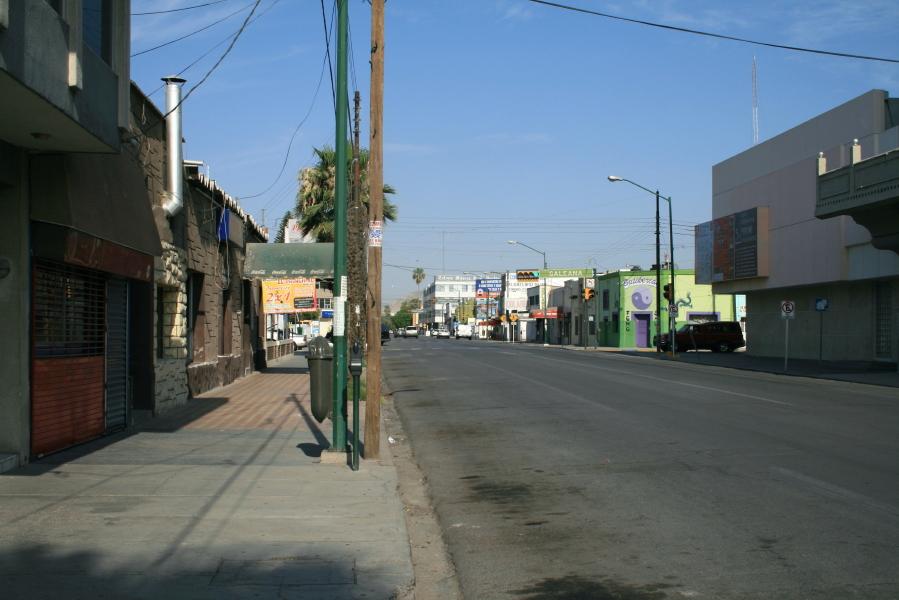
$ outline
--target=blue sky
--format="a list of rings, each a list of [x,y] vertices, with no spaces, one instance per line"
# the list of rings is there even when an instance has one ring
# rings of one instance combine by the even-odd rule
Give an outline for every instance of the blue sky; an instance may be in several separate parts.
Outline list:
[[[550,266],[610,269],[632,264],[648,267],[654,260],[653,197],[625,183],[607,183],[609,173],[628,178],[674,198],[675,262],[684,268],[693,266],[691,225],[711,218],[711,166],[752,146],[752,59],[757,57],[760,137],[762,141],[875,87],[899,96],[899,65],[790,52],[674,32],[558,10],[522,0],[391,0],[387,1],[385,109],[385,180],[398,189],[399,220],[385,231],[384,265],[421,266],[429,273],[534,268],[542,257],[505,241],[513,238],[546,252]],[[327,72],[313,104],[325,52],[320,0],[262,0],[260,13],[216,72],[184,104],[185,157],[207,161],[213,177],[259,220],[263,208],[271,228],[293,204],[297,169],[312,163],[312,147],[334,143],[334,116]],[[621,16],[777,43],[899,59],[899,4],[893,0],[854,2],[840,0],[730,2],[695,0],[634,1],[564,0],[571,4]],[[248,10],[185,40],[132,59],[132,77],[147,93],[156,89],[162,76],[177,72],[237,29]],[[169,14],[132,17],[132,53],[196,30],[252,3],[248,0],[227,0],[212,6]],[[369,7],[363,0],[349,0],[356,81],[363,98],[363,140],[367,139]],[[408,269],[384,266],[384,297],[387,302],[416,289]],[[132,0],[133,13],[201,4],[198,0]],[[185,74],[188,89],[205,73],[226,46],[222,44]],[[282,166],[290,136],[311,105],[312,111],[294,141],[285,172],[267,194],[249,199],[271,186]],[[329,21],[334,0],[324,1]],[[162,107],[161,92],[152,97]]]

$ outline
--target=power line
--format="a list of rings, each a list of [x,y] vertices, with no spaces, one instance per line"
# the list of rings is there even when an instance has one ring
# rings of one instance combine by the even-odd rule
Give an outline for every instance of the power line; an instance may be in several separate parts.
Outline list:
[[[231,0],[214,0],[206,3],[173,9],[156,11],[140,12],[134,12],[130,14],[133,16],[155,15],[179,12],[218,4]]]
[[[333,67],[330,50],[330,36],[324,4],[324,0],[320,0],[323,24],[326,46],[326,51],[329,69],[332,95],[332,101],[336,115],[336,94],[335,89]],[[331,24],[333,28],[334,12],[332,9],[332,19]],[[333,8],[336,9],[336,3]]]
[[[846,58],[893,63],[899,63],[899,59],[862,55],[815,49],[765,42],[721,34],[675,26],[631,18],[619,16],[588,9],[545,0],[525,0],[530,2],[569,11],[575,12],[657,28],[749,44],[793,51]]]
[[[280,179],[284,172],[289,158],[293,142],[300,129],[310,116],[315,105],[323,79],[327,57],[323,57],[321,71],[312,100],[305,115],[295,128],[289,142],[287,150],[279,172],[277,176],[267,188],[263,191],[252,195],[240,196],[240,198],[244,200],[258,197],[265,194],[272,189]]]
[[[253,4],[248,4],[243,7],[199,29],[193,31],[187,34],[133,54],[130,56],[133,58],[162,48],[186,39],[203,31],[207,30],[216,25],[253,6]],[[258,6],[259,2],[254,3]]]
[[[240,33],[240,28],[224,38],[208,49],[198,57],[186,66],[176,73],[182,75],[192,68],[208,55],[212,53],[215,49],[224,44]],[[273,2],[251,20],[250,24],[258,20],[278,4],[282,0],[273,0]],[[163,89],[166,85],[163,83],[146,95],[151,97]]]
[[[247,17],[234,37],[229,45],[216,62],[204,75],[197,84],[194,85],[182,98],[175,107],[164,114],[163,119],[180,107],[194,91],[202,85],[221,64],[231,51],[250,21],[262,0],[256,0],[255,4]]]

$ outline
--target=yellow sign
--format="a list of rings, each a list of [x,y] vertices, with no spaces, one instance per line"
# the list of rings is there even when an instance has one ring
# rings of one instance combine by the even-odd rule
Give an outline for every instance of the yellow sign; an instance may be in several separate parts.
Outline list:
[[[315,287],[315,278],[293,278],[291,279],[262,280],[263,310],[264,314],[277,314],[292,313],[304,310],[308,310],[314,307]]]
[[[518,315],[515,313],[513,313],[512,315],[511,313],[510,320],[513,322],[517,322],[519,319]]]

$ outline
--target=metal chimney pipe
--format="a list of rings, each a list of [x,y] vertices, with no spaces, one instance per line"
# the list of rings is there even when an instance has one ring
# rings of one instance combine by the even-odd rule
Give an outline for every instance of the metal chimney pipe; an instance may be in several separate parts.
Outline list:
[[[165,82],[166,94],[166,147],[167,161],[166,165],[167,181],[166,197],[163,204],[163,209],[169,218],[179,213],[183,206],[183,161],[182,138],[181,87],[186,80],[177,76],[169,76],[161,79]]]

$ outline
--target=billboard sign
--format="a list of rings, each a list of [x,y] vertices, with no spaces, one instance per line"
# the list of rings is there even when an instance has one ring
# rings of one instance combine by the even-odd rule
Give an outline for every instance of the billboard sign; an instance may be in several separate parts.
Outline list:
[[[476,279],[475,285],[476,287],[476,298],[497,298],[501,295],[502,289],[502,280],[498,278],[493,279]]]
[[[264,314],[280,314],[293,313],[299,310],[294,302],[299,301],[301,305],[309,301],[314,308],[315,298],[315,278],[293,278],[291,279],[262,280],[263,310]]]

